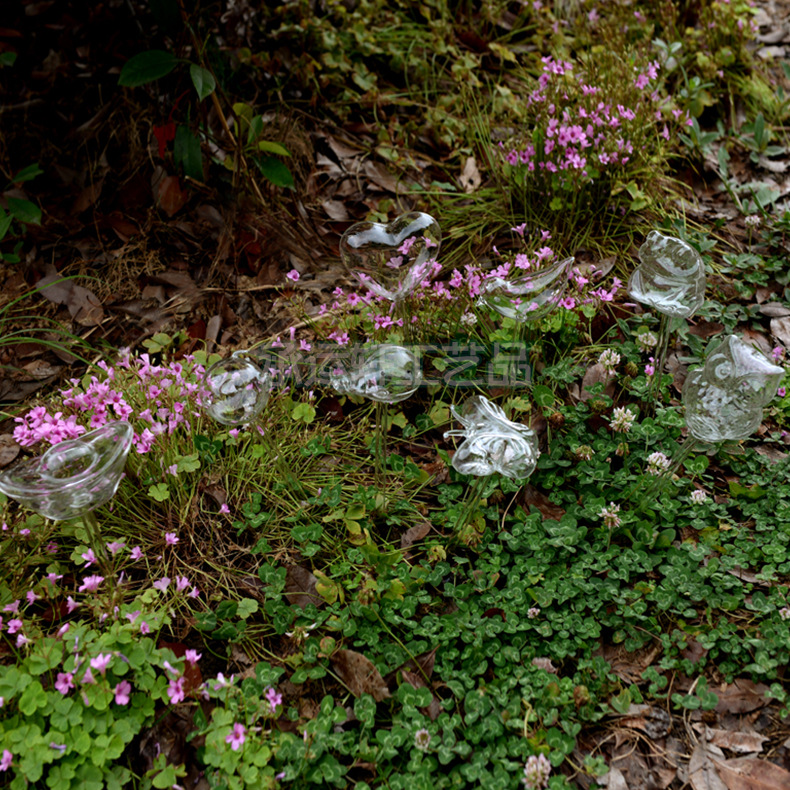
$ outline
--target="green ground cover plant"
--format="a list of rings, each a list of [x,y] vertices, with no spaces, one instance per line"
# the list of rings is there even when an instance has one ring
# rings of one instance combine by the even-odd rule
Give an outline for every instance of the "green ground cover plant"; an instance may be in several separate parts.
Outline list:
[[[649,713],[672,724],[677,749],[690,753],[723,722],[732,688],[772,714],[754,720],[768,758],[747,758],[786,780],[790,657],[789,371],[756,437],[682,452],[688,438],[679,394],[684,373],[703,362],[722,332],[750,336],[778,364],[787,364],[787,210],[765,178],[746,181],[741,168],[784,156],[786,104],[750,51],[752,7],[742,2],[589,3],[363,3],[288,3],[262,9],[257,22],[271,47],[220,47],[210,38],[211,11],[170,17],[170,33],[147,43],[117,72],[136,101],[186,87],[171,151],[161,116],[152,132],[161,164],[196,182],[211,182],[221,163],[217,102],[238,146],[230,151],[236,200],[271,206],[309,194],[296,166],[285,175],[262,155],[290,162],[288,140],[275,141],[274,105],[316,112],[321,91],[333,122],[364,126],[368,155],[406,172],[412,160],[438,152],[418,188],[354,209],[379,222],[406,201],[432,213],[448,233],[429,276],[401,310],[337,275],[318,307],[321,271],[288,261],[277,284],[258,285],[289,313],[254,350],[272,364],[275,385],[261,416],[246,426],[223,426],[206,417],[205,370],[222,358],[182,330],[152,331],[141,346],[83,368],[56,390],[11,416],[14,443],[31,456],[118,419],[132,424],[134,442],[117,494],[96,513],[105,562],[86,519],[51,522],[0,496],[0,786],[14,788],[308,788],[612,788],[625,758],[610,742]],[[637,246],[652,227],[687,241],[702,254],[708,278],[705,303],[694,320],[673,323],[669,367],[656,371],[659,318],[634,304],[625,288]],[[389,408],[384,479],[376,480],[371,458],[376,407],[360,397],[335,394],[306,365],[372,343],[404,343],[404,314],[427,381],[414,397]],[[470,393],[484,394],[540,436],[540,458],[528,481],[493,475],[481,483],[453,469],[452,412]],[[532,272],[575,255],[558,308],[524,329],[481,302],[484,280]],[[687,207],[689,171],[712,166],[733,215],[702,223]],[[687,758],[664,763],[652,752],[644,764],[664,771],[661,788],[696,787]],[[456,174],[472,158],[481,184],[466,192]],[[249,178],[249,161],[275,183],[265,195]],[[0,309],[0,326],[22,315],[13,300]],[[507,385],[515,356],[529,377]],[[151,3],[163,27],[171,3]],[[259,95],[249,91],[250,75],[267,83]]]

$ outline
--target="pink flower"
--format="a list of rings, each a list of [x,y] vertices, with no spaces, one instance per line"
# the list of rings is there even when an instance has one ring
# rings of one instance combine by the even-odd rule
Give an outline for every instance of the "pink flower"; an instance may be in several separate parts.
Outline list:
[[[187,649],[184,657],[187,662],[194,665],[202,658],[202,654],[192,649]]]
[[[104,654],[100,653],[97,657],[90,660],[90,666],[98,671],[103,677],[105,674],[108,666],[112,660],[112,654]]]
[[[175,532],[169,532],[165,534],[165,541],[167,545],[176,545],[179,541],[179,539]]]
[[[67,612],[70,614],[82,604],[75,602],[71,596],[67,596]]]
[[[266,698],[270,705],[272,713],[275,713],[277,706],[282,704],[282,695],[273,688],[269,688],[266,693]]]
[[[4,772],[8,770],[12,765],[13,753],[7,749],[4,749],[2,757],[0,760],[0,771]]]
[[[286,274],[286,278],[293,282],[297,282],[300,278],[300,273],[294,269]]]
[[[66,695],[70,689],[74,689],[73,677],[72,673],[67,672],[65,673],[58,673],[57,678],[54,685],[57,691],[59,691],[62,695]]]
[[[96,592],[104,580],[104,577],[99,575],[95,575],[89,576],[83,578],[81,586],[78,589],[79,592]]]
[[[142,621],[140,625],[140,633],[144,635],[146,635],[150,633],[150,628],[146,622]]]
[[[177,704],[181,702],[185,699],[184,684],[184,678],[182,677],[178,679],[170,681],[167,691],[171,704]]]
[[[784,398],[786,394],[786,388],[784,387],[779,387],[777,391],[778,396],[782,398]]]
[[[227,504],[223,503],[221,505],[219,510],[220,514],[229,514],[230,510]]]
[[[81,558],[85,561],[85,568],[89,567],[92,563],[96,562],[96,557],[93,549],[89,549],[88,551],[81,554]]]
[[[124,680],[119,683],[114,689],[115,699],[115,703],[119,705],[126,705],[129,701],[132,688],[129,682]]]
[[[142,550],[138,545],[132,548],[130,555],[130,559],[135,561],[141,559],[143,556]]]
[[[225,738],[226,743],[230,744],[233,751],[237,751],[242,746],[246,739],[246,729],[241,723],[234,723],[232,731]]]
[[[170,584],[170,578],[165,576],[158,580],[153,583],[153,587],[161,592],[165,592]]]

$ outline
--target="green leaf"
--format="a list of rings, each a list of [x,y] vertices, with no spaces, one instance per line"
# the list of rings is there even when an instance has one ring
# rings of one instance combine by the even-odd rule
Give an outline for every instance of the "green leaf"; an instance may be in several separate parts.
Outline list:
[[[13,218],[10,214],[6,214],[0,207],[0,241],[4,238],[7,233],[13,219]]]
[[[42,174],[43,172],[38,163],[33,164],[28,166],[19,171],[10,181],[15,184],[27,182]]]
[[[552,389],[544,385],[537,384],[533,386],[533,399],[537,405],[544,407],[548,407],[553,405],[555,401],[555,396]]]
[[[0,66],[12,66],[15,62],[17,58],[17,52],[5,52],[0,55]]]
[[[149,496],[158,502],[162,502],[170,498],[170,491],[168,485],[162,482],[150,487],[148,491]]]
[[[176,460],[178,472],[193,472],[200,468],[199,453],[196,453],[181,457]]]
[[[202,182],[204,178],[202,154],[199,141],[186,125],[177,127],[173,153],[175,163],[180,167],[185,175],[197,181]]]
[[[40,208],[30,201],[22,199],[14,198],[7,198],[9,212],[19,221],[28,224],[40,224],[42,215]]]
[[[243,598],[238,602],[237,615],[240,619],[245,619],[259,610],[259,605],[256,600],[249,598]]]
[[[178,59],[171,53],[160,50],[150,50],[138,54],[129,59],[123,66],[119,79],[118,84],[127,87],[136,87],[156,80],[170,73],[178,63]]]
[[[290,171],[286,165],[277,159],[271,156],[266,156],[253,159],[256,165],[264,177],[266,178],[276,186],[287,188],[294,188],[294,183],[292,175]]]
[[[18,706],[20,712],[27,716],[33,716],[37,709],[47,706],[47,696],[40,682],[36,680],[31,683],[27,687],[22,695],[19,699]]]
[[[214,91],[216,87],[216,82],[213,75],[207,70],[195,64],[190,64],[190,75],[195,88],[201,101],[211,95]]]
[[[291,156],[290,152],[285,147],[278,143],[270,141],[260,141],[258,144],[258,150],[282,156]]]
[[[310,424],[314,421],[316,414],[315,408],[309,403],[302,402],[296,405],[293,410],[291,416],[296,421],[302,421],[306,424]]]

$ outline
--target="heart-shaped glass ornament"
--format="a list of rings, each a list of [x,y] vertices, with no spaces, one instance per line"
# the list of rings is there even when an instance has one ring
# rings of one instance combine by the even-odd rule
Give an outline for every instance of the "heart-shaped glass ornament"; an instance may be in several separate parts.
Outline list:
[[[692,437],[700,441],[711,443],[744,439],[753,433],[760,425],[764,408],[776,394],[784,375],[784,369],[774,364],[759,351],[736,336],[731,334],[710,348],[704,367],[689,372],[683,387],[682,398],[685,409],[686,424]]]
[[[0,491],[47,518],[57,521],[83,516],[110,500],[117,490],[134,435],[133,429],[128,422],[113,421],[77,439],[67,440],[52,446],[43,456],[20,463],[0,476]]]
[[[482,396],[476,395],[465,401],[460,412],[452,406],[451,411],[457,420],[463,424],[464,428],[447,431],[444,437],[463,437],[464,441],[459,447],[452,460],[452,467],[461,473],[477,476],[486,476],[497,472],[508,478],[526,478],[534,471],[540,454],[535,434],[528,426],[508,420],[503,410]]]
[[[544,267],[524,276],[513,279],[507,279],[500,277],[492,277],[484,281],[481,286],[481,301],[505,317],[513,319],[520,323],[532,322],[542,319],[558,306],[568,286],[569,274],[575,260],[571,257],[551,265]]]
[[[687,243],[677,238],[665,236],[657,231],[651,231],[640,248],[638,253],[641,263],[632,273],[628,283],[628,291],[632,298],[639,302],[650,306],[659,312],[670,317],[689,318],[703,305],[706,285],[704,264],[699,253]]]
[[[421,368],[417,356],[405,347],[392,344],[377,344],[364,350],[359,360],[353,360],[349,365],[338,365],[330,372],[329,379],[332,386],[338,393],[360,395],[379,403],[390,404],[404,401],[416,392],[422,380]]]
[[[431,276],[434,261],[439,251],[441,240],[441,230],[435,219],[426,213],[412,212],[401,215],[387,224],[364,222],[354,224],[341,236],[340,245],[341,259],[348,270],[361,285],[376,295],[395,303],[403,300],[422,283]]]
[[[267,403],[271,392],[272,376],[268,369],[264,369],[252,359],[246,351],[236,351],[228,358],[217,362],[205,372],[204,383],[207,391],[203,401],[203,408],[207,415],[221,424],[235,426],[249,423],[256,419]]]

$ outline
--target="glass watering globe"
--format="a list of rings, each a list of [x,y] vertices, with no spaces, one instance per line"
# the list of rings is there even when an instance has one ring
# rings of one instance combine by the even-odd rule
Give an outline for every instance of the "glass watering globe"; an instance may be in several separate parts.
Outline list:
[[[350,394],[362,396],[376,402],[374,441],[376,479],[379,483],[384,481],[386,466],[387,449],[386,445],[387,409],[390,404],[401,402],[412,396],[418,389],[422,381],[420,362],[416,355],[405,347],[392,344],[378,344],[370,347],[364,351],[358,365],[354,367],[337,366],[329,374],[330,385],[340,394]]]
[[[460,411],[451,406],[452,415],[465,427],[445,432],[444,437],[460,437],[464,439],[456,451],[451,462],[454,469],[460,473],[476,476],[477,480],[467,493],[467,500],[458,522],[458,532],[464,531],[482,495],[485,483],[491,474],[497,473],[512,479],[522,479],[530,476],[535,468],[540,454],[535,433],[528,426],[508,420],[503,410],[481,395],[475,395],[465,401]]]
[[[709,443],[741,440],[752,434],[761,424],[764,407],[775,397],[784,375],[784,369],[774,364],[758,350],[734,335],[730,335],[711,347],[704,366],[688,373],[682,393],[686,422],[690,435],[698,441]]]
[[[0,475],[0,491],[47,518],[56,521],[71,519],[82,516],[109,501],[114,495],[120,482],[133,437],[133,430],[129,422],[110,422],[78,439],[64,441],[49,448],[42,456],[22,462]]]
[[[233,426],[243,425],[254,421],[259,415],[268,402],[273,379],[270,372],[259,364],[248,350],[235,351],[229,358],[219,361],[209,367],[204,376],[207,393],[204,397],[203,408],[206,414],[216,421],[224,425]]]
[[[571,257],[512,280],[496,276],[485,280],[481,286],[481,299],[485,304],[505,317],[510,318],[521,324],[540,320],[556,308],[563,297],[568,285],[568,273],[575,259]]]
[[[431,275],[434,260],[438,254],[441,242],[441,229],[436,220],[428,214],[419,212],[409,212],[398,217],[389,223],[360,222],[349,227],[341,237],[339,248],[342,261],[349,273],[365,288],[374,294],[391,302],[394,310],[404,322],[404,329],[407,334],[410,326],[403,309],[403,301]]]
[[[665,236],[657,231],[651,231],[638,251],[641,263],[629,277],[628,292],[633,299],[658,311],[661,315],[656,354],[655,372],[652,384],[654,399],[657,395],[666,359],[669,339],[669,318],[690,318],[704,303],[706,284],[704,263],[700,254],[686,242],[676,238]]]
[[[568,286],[570,270],[576,260],[571,257],[516,278],[508,279],[497,276],[491,277],[483,282],[480,289],[481,293],[479,301],[503,316],[516,322],[513,339],[514,343],[525,343],[527,338],[527,327],[545,317],[559,305]],[[513,378],[517,378],[517,370],[511,370]]]

